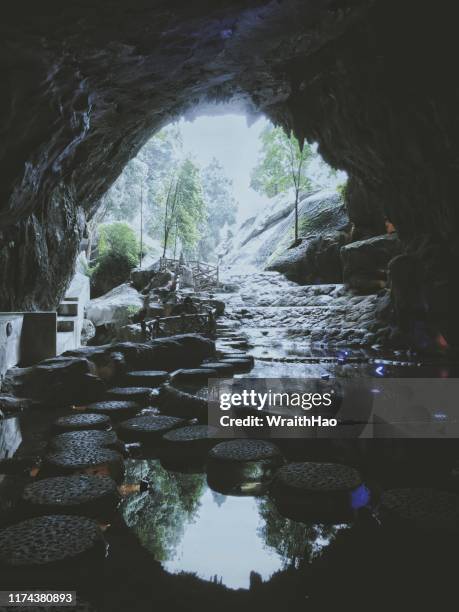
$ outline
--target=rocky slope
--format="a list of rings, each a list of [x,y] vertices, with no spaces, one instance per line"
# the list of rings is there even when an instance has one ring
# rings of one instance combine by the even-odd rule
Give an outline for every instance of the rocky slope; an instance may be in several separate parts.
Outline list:
[[[349,239],[349,221],[342,196],[336,190],[324,190],[301,195],[299,207],[299,235],[302,243],[293,249],[295,216],[294,209],[294,196],[290,193],[282,194],[272,199],[268,207],[256,216],[248,219],[236,230],[233,238],[221,247],[221,261],[223,270],[254,271],[265,269],[282,272],[289,279],[302,284],[311,284],[333,282],[342,282],[342,268],[339,251],[340,247]]]

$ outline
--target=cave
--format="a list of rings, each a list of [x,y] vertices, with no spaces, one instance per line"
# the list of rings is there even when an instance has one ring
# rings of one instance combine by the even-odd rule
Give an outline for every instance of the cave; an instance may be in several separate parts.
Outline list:
[[[365,314],[375,329],[360,344],[370,350],[362,370],[378,381],[392,365],[369,346],[383,341],[399,367],[410,366],[400,378],[455,379],[459,332],[457,171],[459,154],[458,85],[454,77],[458,46],[453,3],[428,4],[390,0],[251,0],[193,1],[112,0],[63,2],[18,0],[2,8],[1,45],[0,313],[23,313],[36,343],[44,347],[38,360],[33,350],[0,391],[0,451],[0,491],[8,501],[0,507],[0,543],[14,555],[23,533],[65,533],[67,521],[38,518],[20,495],[31,478],[112,478],[111,497],[154,491],[140,513],[126,501],[108,536],[113,553],[104,571],[96,554],[101,543],[79,515],[66,532],[85,532],[84,555],[93,577],[80,576],[84,598],[108,611],[132,605],[126,582],[126,563],[142,570],[130,578],[141,594],[133,609],[144,609],[153,600],[177,610],[213,607],[254,609],[311,603],[331,610],[338,602],[355,603],[356,592],[390,603],[396,595],[409,602],[438,601],[439,584],[445,584],[444,598],[454,593],[454,578],[448,559],[457,549],[458,519],[456,429],[448,429],[449,409],[439,405],[431,416],[439,436],[428,436],[424,417],[415,438],[448,437],[452,440],[382,440],[336,441],[313,439],[307,450],[296,440],[241,449],[261,462],[261,484],[253,475],[235,491],[231,469],[238,460],[224,447],[207,455],[215,473],[177,464],[170,449],[190,441],[202,451],[202,433],[180,430],[206,426],[207,405],[202,397],[164,382],[231,371],[242,375],[253,369],[254,355],[242,355],[243,340],[226,323],[220,327],[234,349],[217,357],[210,339],[188,333],[146,342],[120,342],[56,352],[35,317],[62,308],[90,224],[111,186],[156,133],[182,116],[195,118],[217,107],[236,109],[252,122],[263,116],[302,143],[317,143],[319,153],[329,166],[348,175],[343,197],[348,221],[338,247],[345,245],[344,274],[354,299],[343,311],[365,302]],[[206,519],[231,521],[233,509],[252,518],[254,527],[226,533],[225,547],[242,535],[253,549],[240,565],[261,567],[244,576],[245,582],[223,582],[208,564],[197,565],[189,548],[175,548],[187,563],[165,558],[175,538],[202,543],[202,559],[209,545]],[[361,357],[349,356],[344,340],[339,350],[329,351],[321,335],[318,352],[308,355],[311,376],[325,386],[329,381],[328,362],[341,368],[343,380]],[[305,478],[339,482],[329,499],[315,489],[309,509],[327,519],[297,517],[302,493],[291,491],[297,465],[310,464]],[[380,255],[383,283],[370,286],[352,267],[396,235],[398,251]],[[10,581],[4,588],[50,586],[46,568],[34,575],[28,564],[20,578],[0,551],[0,568],[6,566]],[[143,444],[161,438],[165,456],[134,454],[141,435]],[[104,443],[55,439],[95,429]],[[158,520],[166,524],[160,545],[151,537],[143,522]],[[268,360],[255,373],[268,379],[280,378],[286,370],[270,369]],[[273,291],[300,296],[297,277]],[[273,498],[258,498],[268,472],[274,483]],[[15,531],[14,507],[17,501],[20,517],[39,522]],[[55,585],[69,587],[68,575],[54,567]],[[361,413],[346,418],[361,433]],[[426,555],[416,558],[416,544],[422,535]],[[320,271],[318,284],[339,282]],[[108,594],[105,609],[100,591],[122,582]],[[173,514],[165,517],[161,494],[170,504]],[[360,517],[357,534],[345,525]],[[115,429],[126,454],[109,436]],[[383,532],[375,520],[374,507],[383,517]],[[381,587],[379,577],[387,570],[390,583]],[[272,269],[279,275],[287,264],[283,261]],[[151,593],[150,570],[159,589]],[[160,397],[166,416],[156,414]],[[330,457],[346,466],[330,468]],[[297,374],[295,353],[289,376]],[[177,536],[172,521],[185,526]],[[277,552],[268,560],[265,544]],[[145,388],[162,388],[154,397]],[[8,322],[6,336],[17,333]],[[330,299],[331,288],[317,303]],[[351,398],[363,398],[352,387]]]

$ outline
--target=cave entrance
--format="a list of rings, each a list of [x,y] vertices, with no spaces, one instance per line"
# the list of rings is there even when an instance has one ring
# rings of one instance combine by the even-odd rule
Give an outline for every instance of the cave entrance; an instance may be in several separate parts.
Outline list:
[[[193,261],[228,271],[242,266],[253,271],[260,271],[292,245],[301,242],[301,236],[310,222],[307,209],[296,215],[298,206],[307,194],[322,189],[341,190],[347,176],[328,167],[318,154],[316,145],[307,143],[301,148],[294,136],[275,126],[263,115],[251,117],[229,105],[207,104],[204,111],[198,109],[168,125],[154,135],[125,167],[122,173],[101,200],[97,211],[88,224],[87,241],[84,245],[92,283],[92,297],[98,297],[129,279],[130,270],[135,266],[147,268],[160,259]],[[276,249],[265,249],[263,256],[258,252],[264,232],[290,215],[293,224],[285,223],[277,229]]]

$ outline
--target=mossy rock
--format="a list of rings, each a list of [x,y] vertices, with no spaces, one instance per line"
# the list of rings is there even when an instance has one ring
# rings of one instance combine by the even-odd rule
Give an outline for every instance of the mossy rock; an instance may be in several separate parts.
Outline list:
[[[112,400],[114,401],[103,401],[94,403],[87,406],[88,411],[106,415],[110,417],[110,419],[117,421],[126,419],[133,416],[139,412],[142,407],[139,403],[132,401]]]
[[[203,367],[207,368],[211,368],[217,372],[218,376],[226,376],[230,377],[233,373],[235,369],[233,364],[227,362],[219,361],[217,362],[203,363]]]
[[[50,441],[50,448],[55,451],[63,450],[70,447],[107,447],[107,448],[111,447],[115,449],[121,445],[116,434],[114,431],[98,430],[84,430],[82,431],[71,431],[62,433],[53,437]]]
[[[177,417],[161,415],[148,415],[144,416],[139,416],[120,423],[119,434],[122,439],[128,442],[141,442],[145,444],[154,443],[160,440],[162,435],[172,429],[177,428],[185,424],[184,420]]]
[[[63,449],[51,452],[46,455],[44,459],[44,470],[53,475],[65,475],[73,473],[81,473],[110,476],[117,482],[121,481],[124,474],[124,463],[122,455],[111,449],[95,446],[83,446],[69,445]]]
[[[152,389],[149,387],[142,387],[130,386],[128,387],[119,387],[108,390],[106,394],[107,399],[116,401],[121,400],[133,401],[143,406],[145,406],[149,404],[151,400]]]
[[[49,566],[80,560],[88,553],[95,553],[103,558],[105,551],[105,545],[101,531],[96,522],[86,517],[62,515],[49,515],[30,519],[0,530],[0,566],[7,568],[25,568]]]
[[[48,478],[29,483],[24,489],[21,498],[21,504],[27,513],[35,515],[58,514],[75,514],[99,518],[109,517],[115,509],[119,501],[119,495],[116,483],[113,479],[103,476],[94,476],[79,474],[79,475]]]
[[[385,491],[381,496],[379,509],[383,523],[400,526],[404,528],[413,528],[431,531],[442,531],[459,532],[459,496],[455,493],[427,488],[401,488]]]
[[[245,439],[239,439],[222,442],[213,447],[208,454],[207,469],[209,487],[225,494],[252,495],[263,491],[265,486],[271,481],[276,471],[284,462],[284,458],[278,447],[269,441]]]
[[[79,430],[105,430],[111,428],[111,422],[109,417],[103,414],[89,413],[82,413],[69,415],[58,418],[53,424],[53,429],[56,433]]]
[[[214,369],[203,367],[202,368],[184,369],[177,370],[172,376],[170,381],[174,384],[194,386],[199,385],[207,385],[210,378],[217,377],[217,371]]]
[[[148,386],[153,388],[161,385],[169,379],[169,375],[167,371],[153,370],[146,370],[144,371],[133,371],[126,374],[125,381],[127,386],[142,387]]]
[[[283,467],[277,472],[272,485],[272,492],[279,512],[285,516],[294,520],[312,521],[326,523],[332,523],[349,522],[355,518],[355,512],[352,506],[352,492],[362,485],[362,478],[357,470],[345,465],[334,463],[304,462],[300,463],[291,463]]]

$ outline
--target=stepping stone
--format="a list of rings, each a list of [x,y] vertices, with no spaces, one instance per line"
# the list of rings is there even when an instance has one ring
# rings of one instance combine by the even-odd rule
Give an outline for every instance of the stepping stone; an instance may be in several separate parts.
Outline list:
[[[354,517],[354,512],[352,508],[352,493],[362,485],[362,479],[359,472],[353,468],[342,464],[332,463],[300,462],[302,463],[292,463],[281,468],[275,476],[272,487],[272,492],[279,510],[283,515],[296,520],[315,520],[326,523],[346,522]]]
[[[106,415],[93,413],[83,413],[79,414],[74,414],[58,418],[53,424],[53,429],[57,432],[62,432],[78,430],[105,430],[110,428],[111,426],[110,418]]]
[[[245,439],[239,439],[222,442],[213,447],[208,454],[207,470],[209,487],[225,494],[245,494],[252,495],[261,492],[264,486],[271,481],[276,471],[284,462],[284,458],[278,447],[268,441]]]
[[[188,419],[191,418],[197,418],[200,420],[206,420],[208,411],[208,405],[206,400],[176,388],[169,385],[165,385],[158,399],[158,405],[160,406],[161,412],[167,415]]]
[[[203,363],[203,367],[212,369],[216,371],[218,375],[226,375],[231,376],[234,371],[234,368],[232,364],[226,362],[221,361],[217,362]]]
[[[120,498],[115,480],[108,477],[84,475],[76,475],[48,478],[36,481],[26,486],[21,497],[21,502],[26,512],[30,514],[40,515],[53,514],[75,514],[99,518],[110,516],[116,508]]]
[[[218,432],[217,428],[204,425],[193,425],[182,427],[169,431],[162,436],[163,444],[163,453],[169,460],[178,459],[183,456],[190,457],[197,457],[201,455],[206,455],[210,448],[216,445],[219,441],[217,436]]]
[[[152,387],[156,387],[161,385],[169,379],[169,375],[167,371],[153,370],[146,370],[144,371],[133,371],[126,374],[125,381],[128,386],[139,387],[143,387],[147,386]]]
[[[405,488],[385,491],[381,497],[379,509],[383,522],[404,527],[420,529],[431,531],[452,531],[457,532],[459,528],[459,496],[454,493],[426,488]]]
[[[203,368],[187,369],[181,369],[176,371],[172,376],[172,383],[178,383],[188,385],[195,385],[200,384],[205,385],[208,383],[208,379],[217,376],[217,371],[213,369],[207,368],[201,367]]]
[[[106,396],[108,400],[121,400],[134,401],[144,406],[149,404],[151,399],[152,389],[149,387],[137,387],[134,386],[130,387],[123,387],[113,388],[107,391]]]
[[[51,475],[67,475],[73,473],[80,473],[109,476],[117,482],[121,481],[124,474],[124,463],[122,455],[111,449],[95,446],[76,446],[70,445],[59,450],[53,451],[47,454],[44,459],[44,467]]]
[[[120,445],[120,443],[115,432],[111,430],[110,431],[94,430],[86,430],[82,431],[75,431],[67,432],[54,436],[50,441],[50,446],[53,451],[62,450],[71,447],[115,447]]]
[[[141,442],[146,444],[156,442],[160,440],[162,435],[170,430],[185,424],[184,420],[178,417],[158,415],[141,416],[130,419],[120,424],[119,434],[122,439],[129,442]]]
[[[0,530],[0,566],[7,568],[37,568],[72,562],[80,560],[87,554],[94,553],[102,559],[105,555],[105,544],[101,531],[96,522],[86,517],[59,515],[50,515],[30,519]]]
[[[234,353],[225,353],[220,357],[219,362],[223,361],[224,362],[230,361],[234,359],[246,361],[253,365],[255,361],[253,356],[245,352],[240,351],[242,352]]]
[[[133,416],[139,412],[142,407],[139,403],[132,401],[112,400],[114,401],[103,401],[90,404],[87,407],[88,411],[107,415],[113,420],[122,420]]]
[[[233,368],[235,372],[246,372],[252,370],[254,366],[253,362],[249,359],[241,358],[232,358],[228,359],[226,358],[221,360],[223,361],[221,362],[230,364]]]

